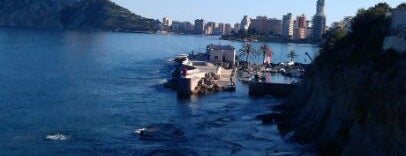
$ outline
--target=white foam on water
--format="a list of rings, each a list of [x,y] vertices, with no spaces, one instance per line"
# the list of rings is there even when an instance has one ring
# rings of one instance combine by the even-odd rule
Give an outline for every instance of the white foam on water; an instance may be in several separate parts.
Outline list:
[[[68,139],[68,137],[62,134],[55,134],[53,135],[47,135],[46,138],[48,140],[59,141],[63,141]]]
[[[134,131],[135,133],[140,134],[142,134],[140,133],[144,131],[148,129],[144,128],[140,128],[142,129],[138,129]]]
[[[158,83],[160,84],[164,84],[164,83],[168,82],[167,79],[159,79]]]

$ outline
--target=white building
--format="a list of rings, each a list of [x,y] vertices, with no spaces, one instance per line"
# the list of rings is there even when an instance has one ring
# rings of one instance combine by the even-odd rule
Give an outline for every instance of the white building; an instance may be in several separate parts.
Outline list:
[[[289,14],[283,16],[282,23],[282,36],[287,39],[293,39],[294,31],[294,21],[291,13],[287,13]]]
[[[212,44],[207,46],[207,54],[208,52],[210,59],[209,57],[210,62],[217,63],[228,63],[232,65],[235,65],[236,61],[236,51],[234,47],[229,45],[214,45]]]
[[[168,27],[172,26],[172,20],[170,18],[166,17],[164,18],[163,19],[163,25],[166,26],[170,26]]]
[[[251,22],[250,18],[246,15],[245,15],[242,20],[240,25],[240,29],[243,30],[248,30],[250,26]]]

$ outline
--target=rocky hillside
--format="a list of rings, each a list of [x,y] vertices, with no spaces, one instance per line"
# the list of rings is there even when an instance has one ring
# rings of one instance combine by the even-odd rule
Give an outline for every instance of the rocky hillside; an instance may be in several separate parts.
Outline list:
[[[352,22],[352,29],[349,33],[342,30],[331,32],[326,42],[322,45],[320,54],[309,71],[308,71],[302,84],[282,108],[283,112],[278,122],[280,130],[284,133],[293,132],[293,138],[301,142],[313,145],[320,150],[320,155],[370,155],[374,156],[387,155],[406,155],[406,56],[405,52],[390,50],[382,50],[383,41],[388,31],[391,18],[387,14],[392,9],[386,4],[379,4],[374,7],[359,12]]]
[[[146,31],[155,31],[158,27],[159,21],[142,17],[132,13],[128,10],[108,0],[0,0],[0,26],[12,27],[33,28],[69,29],[92,29],[112,31],[125,31],[129,32]]]

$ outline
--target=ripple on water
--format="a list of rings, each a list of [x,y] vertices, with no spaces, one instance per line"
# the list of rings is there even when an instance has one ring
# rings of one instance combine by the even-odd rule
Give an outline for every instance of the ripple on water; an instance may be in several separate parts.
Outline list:
[[[50,135],[47,135],[45,139],[47,140],[56,141],[63,141],[68,139],[69,138],[65,135],[61,134],[54,134]]]

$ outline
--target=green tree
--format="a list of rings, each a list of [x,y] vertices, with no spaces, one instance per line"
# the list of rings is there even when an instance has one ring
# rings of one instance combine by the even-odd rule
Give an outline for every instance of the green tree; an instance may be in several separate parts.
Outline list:
[[[289,52],[287,56],[289,59],[290,57],[291,62],[292,61],[298,56],[294,50],[293,50]]]
[[[256,55],[256,50],[252,45],[252,43],[248,42],[244,43],[243,43],[242,47],[239,51],[239,55],[241,58],[245,58],[245,62],[249,64],[249,60],[248,62],[249,57],[255,57]]]
[[[401,3],[401,4],[396,7],[398,8],[406,8],[406,3],[402,2],[404,3]]]

